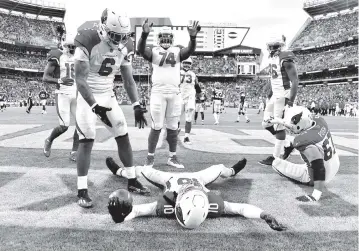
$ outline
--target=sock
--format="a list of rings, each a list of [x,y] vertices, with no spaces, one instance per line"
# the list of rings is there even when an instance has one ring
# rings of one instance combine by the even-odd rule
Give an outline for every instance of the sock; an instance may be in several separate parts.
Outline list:
[[[169,157],[174,157],[172,156],[176,155],[176,152],[171,152],[170,150],[169,155]]]
[[[218,119],[217,120],[217,116],[218,118],[217,113],[214,113],[213,115],[216,123]]]
[[[204,119],[204,112],[201,112],[202,122]]]
[[[129,167],[124,167],[124,170],[128,179],[136,179],[136,176],[135,167],[133,166]]]
[[[189,134],[191,130],[192,122],[190,122],[186,121],[185,126],[185,133]]]
[[[78,176],[77,180],[77,184],[78,190],[83,189],[88,189],[88,187],[87,180],[88,180],[87,176]]]
[[[72,151],[75,152],[78,150],[79,144],[79,136],[76,129],[75,129],[73,137],[73,142]]]
[[[58,126],[54,128],[49,137],[48,140],[52,142],[55,139],[61,135],[65,132],[66,132],[68,128],[64,126]]]
[[[133,156],[132,147],[130,143],[128,133],[122,136],[119,136],[115,138],[117,144],[118,150],[118,154],[121,161],[125,167],[132,167],[133,165]]]
[[[148,153],[148,156],[154,156],[156,154],[154,153]]]
[[[172,130],[167,128],[167,139],[169,146],[169,151],[172,152],[176,153],[177,145],[177,130]]]
[[[119,168],[116,172],[116,175],[122,177],[129,178],[126,176],[126,172],[123,172],[124,169],[123,168]]]
[[[195,112],[194,120],[196,121],[198,116],[198,112]]]
[[[245,116],[245,118],[248,122],[249,119],[248,116]]]
[[[46,111],[46,109],[44,105],[43,107],[43,111]]]
[[[238,114],[237,119],[238,122],[240,120],[240,116]]]
[[[148,153],[150,153],[154,155],[159,138],[161,131],[162,130],[156,130],[152,128],[151,129],[148,139]]]
[[[274,151],[273,156],[276,157],[280,157],[281,151],[282,153],[282,149],[284,149],[284,146],[286,141],[284,140],[280,140],[276,139],[275,142]]]
[[[217,122],[219,122],[220,114],[217,114]]]

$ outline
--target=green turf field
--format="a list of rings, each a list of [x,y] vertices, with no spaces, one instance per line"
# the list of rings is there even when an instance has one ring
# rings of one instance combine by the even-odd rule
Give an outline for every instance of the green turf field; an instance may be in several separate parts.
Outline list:
[[[252,220],[239,217],[229,217],[207,220],[199,229],[190,231],[182,229],[176,221],[157,218],[143,218],[120,224],[114,224],[107,212],[107,199],[109,194],[116,189],[126,187],[126,181],[111,174],[105,164],[105,157],[111,156],[118,160],[115,142],[103,126],[99,123],[89,176],[89,193],[94,202],[93,209],[83,209],[76,205],[76,164],[68,160],[71,145],[72,127],[54,143],[51,156],[47,159],[42,152],[43,142],[57,122],[56,110],[50,106],[47,115],[42,115],[39,107],[34,107],[31,114],[25,113],[25,108],[9,108],[0,115],[0,250],[185,250],[358,250],[358,122],[356,118],[326,117],[341,161],[341,167],[336,177],[328,186],[330,192],[329,196],[315,203],[307,204],[296,201],[295,197],[310,192],[311,188],[296,184],[278,175],[270,168],[262,166],[256,163],[271,153],[274,141],[268,133],[260,128],[262,115],[257,115],[255,110],[249,110],[250,124],[245,124],[244,119],[239,123],[234,123],[236,116],[236,109],[228,109],[221,117],[221,123],[217,126],[213,125],[214,120],[208,109],[205,115],[205,125],[194,125],[191,137],[193,144],[188,147],[179,142],[178,155],[185,166],[185,171],[195,171],[220,163],[230,166],[244,156],[248,159],[247,166],[237,177],[218,181],[210,185],[209,189],[219,192],[228,201],[254,204],[271,213],[289,227],[287,232],[275,232],[260,220]],[[133,127],[134,123],[131,107],[125,105],[123,109],[128,120],[130,136],[136,165],[143,164],[146,156],[148,129],[140,131]],[[168,171],[179,171],[165,165],[168,151],[167,143],[160,141],[156,156],[155,168]],[[134,196],[135,203],[152,202],[160,195],[160,190],[144,181],[152,190],[151,197]],[[301,160],[296,153],[290,160],[296,162]],[[183,132],[179,138],[183,141]]]

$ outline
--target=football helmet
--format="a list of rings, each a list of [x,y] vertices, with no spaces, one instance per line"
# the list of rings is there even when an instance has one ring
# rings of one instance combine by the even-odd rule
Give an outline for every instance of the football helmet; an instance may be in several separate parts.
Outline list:
[[[284,35],[274,34],[275,35],[271,35],[267,43],[267,49],[269,52],[271,57],[278,55],[286,45],[286,38]]]
[[[214,87],[216,89],[220,89],[221,84],[219,82],[215,82]]]
[[[201,186],[196,185],[192,184],[187,184],[182,186],[179,192],[176,200],[175,209],[175,215],[177,220],[182,227],[189,229],[194,229],[200,226],[207,216],[208,215],[209,205],[208,197]]]
[[[285,127],[293,133],[295,134],[299,134],[304,131],[313,126],[315,123],[313,120],[311,112],[306,108],[301,106],[295,106],[286,109],[284,119],[284,123]]]
[[[111,47],[118,47],[119,43],[126,44],[130,36],[131,32],[131,26],[130,19],[124,14],[118,14],[113,11],[109,9],[105,9],[102,14],[101,19],[101,23],[100,27],[102,31],[106,34],[105,38],[109,40],[109,44],[114,46]]]
[[[182,67],[184,71],[187,71],[191,69],[192,65],[192,63],[193,63],[191,58],[189,56],[189,58],[183,61],[182,62]]]
[[[74,54],[76,47],[74,43],[75,35],[71,33],[65,33],[62,38],[61,40],[61,44],[63,52],[66,54],[74,55]]]
[[[173,45],[174,41],[174,35],[170,27],[166,26],[162,26],[158,34],[157,35],[158,43],[162,48],[167,49]]]

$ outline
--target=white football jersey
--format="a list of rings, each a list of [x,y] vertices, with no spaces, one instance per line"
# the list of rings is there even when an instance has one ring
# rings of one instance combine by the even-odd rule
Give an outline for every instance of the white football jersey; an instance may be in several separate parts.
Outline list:
[[[182,175],[185,177],[174,176],[169,179],[166,183],[166,187],[165,191],[173,191],[178,193],[181,189],[182,186],[189,184],[193,184],[193,185],[202,187],[203,190],[207,192],[210,191],[204,186],[203,182],[195,178],[187,177],[185,176],[187,175]]]
[[[166,50],[159,46],[152,48],[152,65],[153,69],[152,78],[152,92],[171,93],[178,93],[180,84],[180,48],[172,46]]]
[[[67,77],[75,80],[74,63],[74,56],[69,55],[65,54],[61,54],[59,62],[60,68],[60,78]],[[77,87],[75,81],[74,84],[71,86],[64,85],[60,85],[59,89],[54,92],[56,93],[60,93],[72,95],[76,95]]]
[[[194,97],[196,93],[195,86],[196,81],[196,77],[195,73],[191,71],[187,71],[181,70],[180,75],[180,89],[182,96],[183,99],[193,96]]]

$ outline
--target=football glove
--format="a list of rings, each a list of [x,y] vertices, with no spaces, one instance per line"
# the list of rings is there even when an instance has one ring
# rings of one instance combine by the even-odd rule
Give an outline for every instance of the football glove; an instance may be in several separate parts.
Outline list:
[[[187,26],[187,28],[188,32],[191,37],[196,37],[198,32],[201,30],[201,26],[199,25],[199,21],[193,21],[192,25],[191,26]]]
[[[104,107],[97,104],[96,104],[92,107],[92,111],[100,118],[103,123],[110,127],[112,127],[112,125],[106,113],[108,112],[106,111],[111,111],[112,109],[113,108]]]
[[[122,223],[128,215],[132,212],[133,206],[130,200],[119,200],[119,198],[115,196],[116,197],[113,197],[109,198],[108,207],[109,212],[112,218],[115,223]]]
[[[297,200],[303,202],[309,202],[318,201],[311,195],[304,195],[302,196],[296,197]]]
[[[59,78],[58,80],[58,84],[67,86],[71,86],[74,85],[74,79],[66,77],[62,77],[64,78]]]
[[[148,34],[149,34],[153,25],[153,23],[149,24],[148,22],[148,18],[146,19],[145,20],[142,26],[142,32]]]
[[[139,105],[135,105],[133,109],[134,109],[135,121],[135,127],[139,126],[137,127],[140,129],[145,127],[145,124],[147,127],[147,121],[144,115],[147,111],[147,109],[145,108],[143,108]]]
[[[261,216],[262,219],[266,221],[266,222],[270,227],[271,228],[274,230],[279,231],[283,231],[287,230],[287,227],[282,224],[278,223],[276,219],[272,216],[269,214],[265,214]]]

